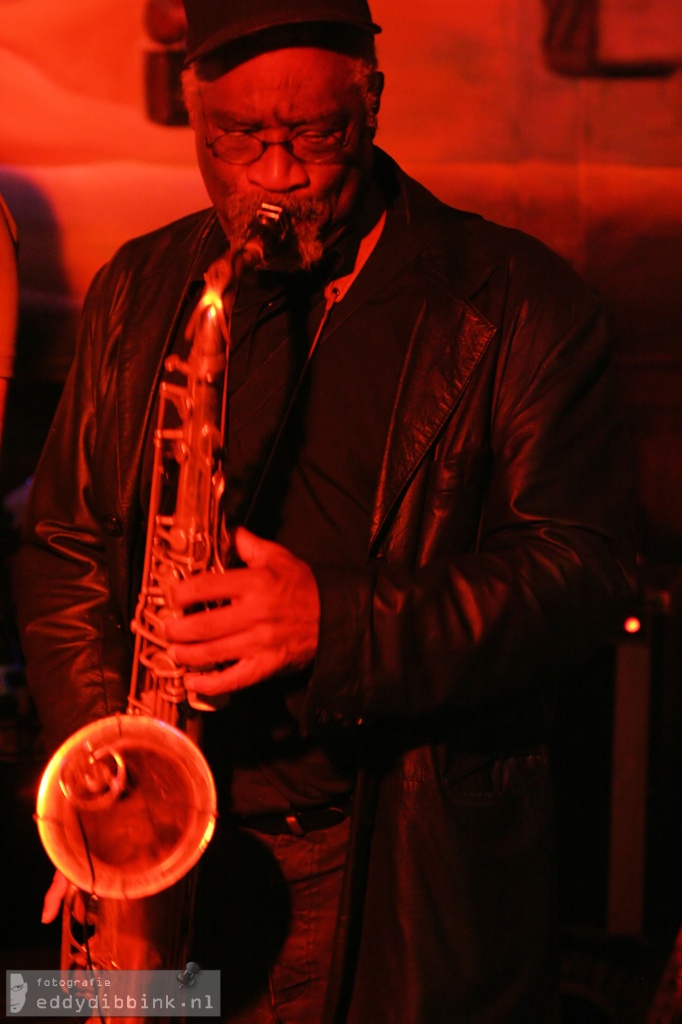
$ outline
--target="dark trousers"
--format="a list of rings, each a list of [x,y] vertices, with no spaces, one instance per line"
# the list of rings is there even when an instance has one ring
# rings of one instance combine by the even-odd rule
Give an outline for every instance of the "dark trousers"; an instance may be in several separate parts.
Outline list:
[[[261,834],[248,829],[225,828],[208,849],[202,869],[192,955],[203,968],[221,969],[221,999],[224,1022],[244,1024],[319,1024],[325,995],[349,833],[349,818],[340,824],[302,836]]]

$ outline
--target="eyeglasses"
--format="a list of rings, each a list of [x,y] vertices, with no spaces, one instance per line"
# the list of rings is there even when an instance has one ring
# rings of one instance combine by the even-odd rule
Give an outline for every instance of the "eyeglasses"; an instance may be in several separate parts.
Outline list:
[[[256,162],[269,146],[283,146],[293,158],[302,163],[318,164],[332,161],[349,143],[349,133],[345,130],[325,131],[321,130],[303,129],[284,141],[269,142],[250,132],[237,130],[223,132],[214,139],[206,138],[206,145],[217,159],[232,164],[246,165]]]

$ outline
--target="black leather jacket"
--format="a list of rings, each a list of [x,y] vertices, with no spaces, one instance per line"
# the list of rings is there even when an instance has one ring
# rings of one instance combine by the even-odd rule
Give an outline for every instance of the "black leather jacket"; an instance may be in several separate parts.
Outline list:
[[[383,262],[379,252],[339,308],[362,328],[363,302],[379,300],[390,277],[424,298],[413,328],[389,432],[364,570],[314,565],[322,606],[320,644],[307,694],[304,730],[353,730],[365,765],[358,784],[353,837],[327,1019],[438,1024],[552,1019],[549,798],[545,749],[557,666],[576,662],[602,640],[631,578],[629,455],[612,395],[603,320],[599,305],[561,260],[532,238],[449,209],[384,160],[403,222],[402,246]],[[87,297],[76,359],[32,489],[21,566],[20,617],[30,684],[47,730],[55,743],[86,722],[124,707],[130,660],[131,561],[139,535],[140,460],[151,400],[185,288],[198,270],[214,213],[196,214],[124,246],[97,276]]]

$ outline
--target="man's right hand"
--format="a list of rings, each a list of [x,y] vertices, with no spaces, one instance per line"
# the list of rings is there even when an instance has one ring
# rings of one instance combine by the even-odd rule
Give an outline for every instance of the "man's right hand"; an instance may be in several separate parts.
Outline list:
[[[59,913],[64,898],[68,890],[70,884],[66,877],[57,869],[50,887],[46,893],[44,901],[42,915],[41,919],[42,923],[49,923],[55,920]]]

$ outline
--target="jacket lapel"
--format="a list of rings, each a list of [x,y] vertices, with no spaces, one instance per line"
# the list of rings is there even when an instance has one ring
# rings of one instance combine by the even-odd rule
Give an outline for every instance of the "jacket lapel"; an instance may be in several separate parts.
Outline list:
[[[411,337],[392,413],[374,509],[370,539],[370,550],[387,518],[427,453],[454,412],[496,329],[472,307],[460,299],[441,290],[431,289],[431,294],[427,293]]]
[[[479,216],[448,208],[379,150],[376,161],[381,177],[397,186],[392,199],[402,226],[390,242],[393,255],[385,259],[385,272],[394,272],[408,260],[413,266],[416,287],[423,289],[424,301],[412,332],[393,407],[373,513],[369,547],[371,551],[386,520],[425,457],[456,408],[496,329],[476,308],[472,299],[497,268],[488,255],[475,253],[468,242],[469,224],[481,221]],[[368,296],[362,293],[362,275],[349,294],[348,315]],[[446,258],[449,271],[444,278],[441,265]]]

